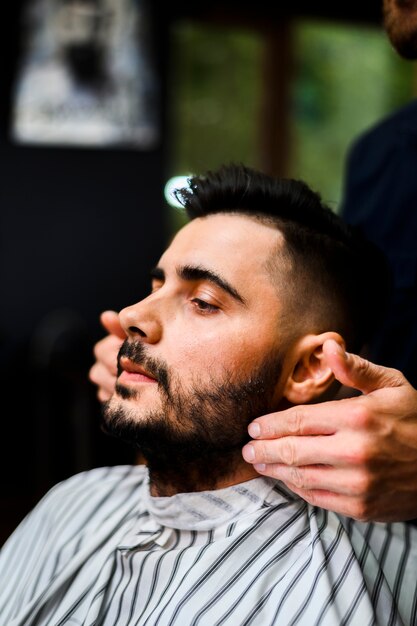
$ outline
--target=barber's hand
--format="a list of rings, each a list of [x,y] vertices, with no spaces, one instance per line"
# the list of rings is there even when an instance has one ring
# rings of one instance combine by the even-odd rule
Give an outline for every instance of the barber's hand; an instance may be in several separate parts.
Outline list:
[[[102,324],[109,334],[94,345],[94,353],[96,361],[89,371],[89,379],[98,386],[97,398],[101,401],[105,401],[109,399],[114,391],[117,374],[117,355],[120,347],[126,337],[120,323],[118,314],[114,311],[106,311],[101,314],[100,319]]]
[[[363,395],[340,400],[294,407],[284,411],[256,418],[247,428],[253,440],[243,448],[243,456],[260,474],[276,478],[284,482],[289,488],[311,504],[361,520],[396,521],[417,518],[417,392],[399,371],[375,365],[356,355],[346,353],[332,340],[328,340],[323,346],[327,362],[336,377],[342,384],[361,391]]]

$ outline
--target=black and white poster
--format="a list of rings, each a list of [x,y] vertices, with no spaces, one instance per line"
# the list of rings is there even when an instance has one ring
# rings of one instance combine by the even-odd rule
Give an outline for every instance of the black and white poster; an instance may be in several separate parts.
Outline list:
[[[158,141],[158,96],[159,88],[150,36],[151,25],[144,0],[30,0],[22,14],[22,53],[15,81],[12,102],[12,140],[17,143],[74,146],[153,148]]]

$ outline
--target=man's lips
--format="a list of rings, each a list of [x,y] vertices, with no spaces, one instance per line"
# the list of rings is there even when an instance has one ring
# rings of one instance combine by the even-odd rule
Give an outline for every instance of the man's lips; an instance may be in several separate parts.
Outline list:
[[[119,361],[122,371],[119,377],[119,382],[137,382],[156,383],[158,382],[156,378],[144,368],[140,365],[136,364],[126,357],[121,356]]]

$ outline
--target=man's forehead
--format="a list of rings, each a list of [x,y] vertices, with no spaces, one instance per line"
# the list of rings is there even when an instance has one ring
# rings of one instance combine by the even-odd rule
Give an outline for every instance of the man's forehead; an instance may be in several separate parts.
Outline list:
[[[253,273],[264,271],[266,263],[279,244],[283,245],[283,235],[277,228],[262,223],[253,218],[239,214],[217,214],[194,219],[178,231],[170,245],[161,257],[161,263],[173,261],[183,263],[216,262],[217,266],[236,270],[251,267]]]

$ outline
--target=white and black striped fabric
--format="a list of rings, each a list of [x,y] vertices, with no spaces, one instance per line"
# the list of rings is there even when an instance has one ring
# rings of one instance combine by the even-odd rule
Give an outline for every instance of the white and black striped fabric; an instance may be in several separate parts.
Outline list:
[[[158,498],[149,496],[147,469],[140,466],[117,466],[80,473],[54,487],[22,522],[3,547],[0,556],[0,626],[121,626],[316,625],[393,626],[417,624],[417,529],[405,524],[375,524],[355,522],[308,505],[276,481],[262,477],[225,489]]]

